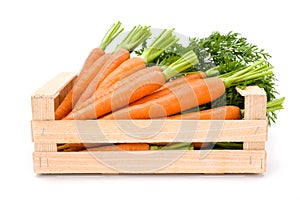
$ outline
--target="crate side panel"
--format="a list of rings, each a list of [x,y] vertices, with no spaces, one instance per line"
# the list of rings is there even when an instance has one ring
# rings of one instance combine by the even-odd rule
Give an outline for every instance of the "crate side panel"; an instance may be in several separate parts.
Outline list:
[[[43,86],[36,91],[36,92],[32,94],[31,98],[32,114],[32,119],[35,120],[54,120],[55,117],[54,112],[57,106],[57,97],[59,97],[61,91],[65,89],[71,81],[72,82],[76,75],[75,73],[61,73],[58,75]]]
[[[70,152],[66,153],[56,152],[35,152],[33,155],[35,172],[38,173],[52,174],[61,173],[96,173],[111,174],[118,173],[141,174],[148,173],[152,174],[171,173],[261,173],[265,172],[265,150],[255,151],[242,150],[244,151],[232,150],[212,151],[208,152],[202,151],[202,155],[206,155],[203,159],[201,156],[200,151],[174,151],[146,151],[130,153],[121,151],[119,152],[97,152],[93,155],[88,152]],[[174,160],[169,159],[174,157]]]
[[[266,128],[267,124],[266,120],[228,120],[216,122],[217,121],[203,120],[183,124],[179,121],[173,120],[161,121],[160,125],[148,124],[150,120],[120,121],[104,121],[100,120],[82,121],[60,120],[54,121],[32,121],[32,129],[34,142],[43,143],[114,143],[127,142],[131,143],[136,142],[189,142],[191,141],[196,142],[232,141],[266,141]],[[219,127],[215,126],[216,123],[223,124]],[[133,121],[136,126],[132,126]]]

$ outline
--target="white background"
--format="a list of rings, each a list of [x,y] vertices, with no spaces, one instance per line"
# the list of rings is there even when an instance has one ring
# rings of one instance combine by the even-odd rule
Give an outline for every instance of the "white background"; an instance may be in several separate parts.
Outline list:
[[[0,43],[1,131],[1,174],[0,178],[1,186],[0,199],[15,199],[19,197],[34,199],[75,199],[110,198],[155,199],[256,199],[271,198],[299,199],[299,146],[300,138],[297,124],[299,108],[298,104],[299,58],[300,53],[299,8],[296,0],[274,1],[255,0],[247,1],[186,0],[180,1],[140,1],[112,1],[31,1],[4,1],[0,0]],[[156,28],[170,28],[175,27],[177,32],[191,36],[204,37],[216,30],[226,33],[231,30],[242,33],[251,42],[257,44],[272,55],[271,63],[275,66],[274,70],[278,79],[278,89],[282,96],[286,96],[285,110],[279,113],[278,123],[269,129],[267,174],[261,175],[232,175],[220,176],[202,175],[112,176],[90,175],[70,176],[38,176],[33,173],[32,158],[33,145],[31,141],[30,128],[31,112],[30,95],[43,84],[62,71],[79,71],[84,60],[91,49],[97,46],[109,26],[120,19],[127,30],[136,24],[151,25]]]

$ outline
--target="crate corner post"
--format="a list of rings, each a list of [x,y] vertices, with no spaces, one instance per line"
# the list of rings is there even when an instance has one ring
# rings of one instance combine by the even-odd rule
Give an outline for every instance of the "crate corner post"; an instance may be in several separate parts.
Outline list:
[[[244,119],[247,120],[265,120],[267,124],[266,113],[266,107],[267,99],[265,91],[261,88],[257,86],[249,86],[244,89],[243,90],[238,88],[237,89],[238,93],[245,97],[244,108]],[[266,171],[266,159],[265,142],[267,139],[267,133],[266,136],[265,141],[255,141],[244,142],[243,144],[243,148],[244,150],[248,150],[253,152],[257,151],[265,151],[261,159],[260,157],[261,167],[261,171],[258,173],[262,173]]]
[[[51,170],[49,167],[49,160],[47,156],[47,152],[57,152],[57,144],[47,142],[47,137],[44,141],[40,139],[36,143],[36,137],[43,138],[44,132],[45,130],[42,126],[37,128],[36,123],[42,124],[44,120],[45,121],[51,121],[55,120],[55,110],[66,95],[72,87],[74,80],[76,76],[75,73],[64,72],[58,75],[36,91],[31,97],[32,115],[31,127],[32,139],[34,143],[33,161],[35,173],[47,173],[47,170]],[[45,171],[44,169],[45,165],[48,169]]]

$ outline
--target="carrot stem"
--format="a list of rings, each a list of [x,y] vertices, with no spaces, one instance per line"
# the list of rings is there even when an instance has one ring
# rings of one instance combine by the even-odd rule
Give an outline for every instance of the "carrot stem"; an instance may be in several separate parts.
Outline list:
[[[121,23],[119,20],[117,23],[113,24],[109,30],[108,30],[106,34],[102,40],[101,45],[100,43],[99,48],[105,50],[106,48],[112,41],[113,40],[122,32],[123,32],[124,28],[121,28]]]
[[[152,35],[150,31],[150,26],[144,26],[138,25],[140,26],[134,26],[131,31],[130,31],[119,45],[117,45],[116,49],[113,51],[115,52],[123,48],[123,49],[127,49],[130,53],[131,52],[138,46],[142,43]]]
[[[185,54],[176,61],[167,67],[163,72],[167,80],[177,75],[182,71],[189,68],[190,67],[199,63],[199,61],[195,53],[191,50]]]
[[[237,85],[241,83],[245,83],[248,81],[257,79],[262,78],[269,75],[273,74],[272,67],[267,64],[262,64],[266,61],[264,60],[260,60],[262,61],[259,61],[250,66],[244,68],[244,69],[231,72],[219,76],[223,81],[226,88]]]
[[[182,143],[178,143],[164,146],[150,146],[150,150],[193,150],[193,145],[192,147],[191,143],[185,142],[180,142]]]
[[[174,29],[169,29],[171,30],[164,29],[154,40],[144,51],[141,57],[145,62],[146,63],[150,63],[162,53],[171,46],[176,43],[179,39],[174,35],[173,34]]]
[[[271,112],[283,109],[284,107],[283,108],[283,103],[285,99],[285,97],[283,97],[278,99],[277,99],[269,101],[268,103],[267,101],[267,112]]]

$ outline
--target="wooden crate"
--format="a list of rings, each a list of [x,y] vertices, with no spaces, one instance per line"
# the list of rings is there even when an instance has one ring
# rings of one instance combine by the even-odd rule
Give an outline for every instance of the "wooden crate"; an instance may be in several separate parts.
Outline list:
[[[35,173],[42,174],[81,173],[90,173],[113,174],[127,173],[141,174],[148,173],[152,174],[171,173],[206,173],[210,174],[239,173],[262,173],[266,171],[266,157],[265,144],[267,140],[266,95],[263,90],[255,86],[238,91],[245,99],[245,120],[193,120],[189,121],[171,120],[130,120],[103,121],[95,120],[77,120],[71,121],[55,120],[54,115],[55,110],[71,88],[76,75],[72,73],[61,73],[32,95],[32,137],[34,144],[33,160]],[[243,150],[169,150],[128,152],[124,151],[104,152],[57,152],[57,144],[62,143],[137,143],[139,142],[146,143],[163,142],[243,142]],[[157,129],[156,134],[152,132]]]

